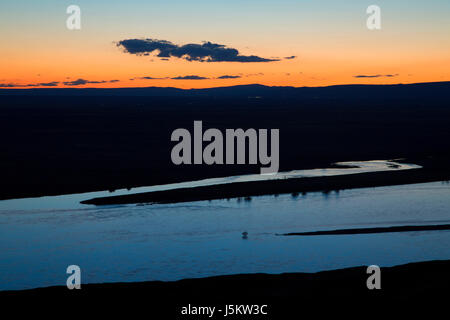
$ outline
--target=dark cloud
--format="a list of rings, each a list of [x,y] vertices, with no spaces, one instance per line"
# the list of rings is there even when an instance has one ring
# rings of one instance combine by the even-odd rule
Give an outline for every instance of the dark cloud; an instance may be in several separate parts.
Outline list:
[[[163,59],[167,59],[172,57],[181,58],[189,61],[212,62],[239,62],[243,63],[260,62],[266,62],[279,61],[279,59],[268,59],[253,55],[248,56],[244,55],[241,55],[237,49],[226,47],[225,45],[217,44],[210,42],[205,42],[201,44],[195,44],[177,45],[169,41],[152,39],[127,39],[118,42],[117,46],[124,48],[125,52],[137,55],[147,55],[155,51],[158,52],[157,56]]]
[[[55,81],[51,82],[45,83],[29,84],[25,86],[30,87],[36,87],[40,86],[49,87],[54,87],[58,85],[60,83],[58,82]]]
[[[289,56],[287,57],[283,58],[289,60],[297,58],[297,56]]]
[[[355,75],[354,78],[372,78],[389,77],[395,77],[400,75],[398,74],[388,74],[384,75],[379,74],[375,75]]]
[[[186,76],[180,76],[171,78],[171,79],[178,80],[205,80],[210,78],[194,75],[188,75]]]
[[[78,80],[64,82],[63,81],[64,85],[69,86],[75,86],[84,85],[92,82],[89,81],[84,79],[76,79]]]
[[[89,84],[96,84],[109,83],[113,83],[120,82],[120,80],[109,80],[93,81],[82,79],[81,78],[73,81],[69,81],[63,82],[64,85],[69,86],[77,86]]]
[[[13,84],[15,83],[0,84],[0,87],[3,88],[9,88],[28,87],[54,87],[58,85],[60,83],[55,81],[54,82],[42,83],[23,84]]]
[[[17,84],[11,83],[1,84],[0,82],[0,88],[8,88],[29,87],[55,87],[59,85],[61,83],[58,81],[54,81],[50,82],[41,83],[21,84]],[[115,80],[117,79],[111,80],[91,81],[83,79],[76,79],[78,80],[62,82],[64,85],[69,86],[76,86],[88,84],[114,83],[120,82],[120,80]]]
[[[241,78],[241,76],[239,75],[225,75],[217,77],[217,79],[234,79]]]
[[[10,88],[19,87],[22,85],[19,85],[11,83],[0,83],[0,88]]]

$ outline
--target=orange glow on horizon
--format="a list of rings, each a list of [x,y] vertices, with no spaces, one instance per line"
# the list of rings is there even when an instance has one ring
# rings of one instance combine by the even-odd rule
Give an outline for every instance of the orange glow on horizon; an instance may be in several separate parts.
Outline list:
[[[114,45],[113,41],[106,40],[99,43],[91,36],[74,41],[64,40],[44,46],[32,39],[26,44],[31,50],[19,50],[12,46],[7,48],[0,58],[1,79],[2,89],[7,84],[24,85],[16,88],[46,88],[46,86],[25,86],[43,83],[58,82],[57,86],[51,88],[110,88],[133,87],[173,87],[185,89],[255,84],[271,86],[323,86],[343,84],[390,84],[450,81],[450,47],[411,50],[411,45],[402,44],[385,47],[376,47],[367,42],[352,42],[354,39],[346,39],[345,45],[330,42],[326,48],[309,39],[303,40],[309,42],[309,46],[271,49],[264,45],[252,50],[242,50],[242,54],[253,54],[263,57],[279,57],[282,61],[245,63],[233,62],[191,62],[178,58],[172,58],[167,62],[153,55],[147,56],[138,56],[126,53]],[[208,78],[204,80],[176,80],[170,78],[187,76],[192,75]],[[62,83],[83,79],[93,82],[77,86],[69,86]],[[377,78],[354,78],[358,75],[382,75]],[[240,77],[233,79],[217,79],[224,75]],[[282,58],[295,54],[297,58],[290,60]],[[152,80],[138,79],[143,77],[161,78]],[[119,82],[107,82],[112,80],[119,80]],[[390,78],[385,75],[395,75]]]

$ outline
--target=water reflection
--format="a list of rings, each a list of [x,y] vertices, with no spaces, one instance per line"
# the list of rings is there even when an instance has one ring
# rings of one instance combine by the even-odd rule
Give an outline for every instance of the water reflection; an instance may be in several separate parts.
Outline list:
[[[438,182],[433,183],[348,190],[327,193],[311,192],[295,198],[290,195],[252,197],[251,202],[244,199],[230,201],[218,200],[178,204],[111,206],[97,208],[61,210],[57,209],[47,210],[0,211],[0,289],[16,289],[65,284],[65,268],[74,263],[82,266],[84,282],[101,282],[165,280],[239,273],[258,273],[307,272],[361,265],[377,264],[382,266],[436,259],[450,259],[450,231],[409,232],[401,234],[375,234],[283,238],[274,234],[283,233],[388,226],[441,224],[450,223],[450,185]],[[243,240],[243,232],[247,232],[247,239]]]

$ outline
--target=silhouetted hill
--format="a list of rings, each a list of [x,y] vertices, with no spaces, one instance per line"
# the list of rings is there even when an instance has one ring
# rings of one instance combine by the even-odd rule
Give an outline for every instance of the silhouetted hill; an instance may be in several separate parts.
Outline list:
[[[450,82],[436,82],[432,83],[405,84],[387,85],[340,85],[324,87],[270,87],[256,84],[202,89],[181,89],[168,87],[122,88],[105,89],[95,88],[53,88],[31,89],[0,89],[0,95],[10,95],[69,96],[142,96],[165,97],[230,97],[263,98],[311,99],[340,99],[344,98],[361,99],[378,99],[382,98],[397,99],[411,99],[418,98],[441,99],[447,98],[450,91]]]
[[[402,85],[351,85],[316,88],[271,87],[254,85],[188,90],[172,88],[73,89],[54,89],[0,90],[0,145],[2,149],[0,160],[0,198],[47,195],[150,185],[260,172],[260,165],[175,166],[170,157],[174,144],[171,140],[171,133],[178,128],[192,129],[194,120],[202,120],[205,128],[216,128],[223,131],[229,128],[276,128],[280,130],[280,171],[297,169],[320,168],[338,161],[409,158],[426,164],[433,172],[429,177],[447,178],[450,158],[450,82]]]

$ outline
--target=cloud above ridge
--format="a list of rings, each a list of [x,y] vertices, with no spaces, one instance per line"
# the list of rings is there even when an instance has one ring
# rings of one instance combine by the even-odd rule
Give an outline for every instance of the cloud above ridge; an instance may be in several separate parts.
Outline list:
[[[172,57],[184,59],[188,61],[211,62],[238,62],[242,63],[263,62],[269,62],[280,61],[280,59],[273,59],[265,58],[254,55],[243,55],[236,49],[225,46],[225,45],[213,43],[208,41],[201,44],[193,44],[177,45],[167,40],[147,39],[126,39],[118,42],[116,45],[123,48],[125,52],[130,54],[147,56],[154,52],[157,52],[157,57],[165,60]]]
[[[29,87],[55,87],[60,83],[56,81],[52,81],[54,82],[40,83],[24,84],[6,83],[0,84],[0,88],[10,88]]]
[[[378,74],[376,75],[356,75],[352,77],[357,78],[375,78],[386,77],[390,78],[399,76],[399,74],[388,74],[384,75]]]
[[[242,76],[238,75],[225,75],[217,77],[217,79],[233,79],[242,78]]]
[[[64,85],[69,86],[77,86],[89,84],[98,84],[109,83],[113,83],[120,82],[120,80],[108,80],[92,81],[80,78],[80,79],[75,80],[73,81],[69,81],[63,82]]]
[[[196,75],[186,75],[188,76],[183,76],[173,77],[170,79],[177,80],[205,80],[209,79],[209,78]]]

